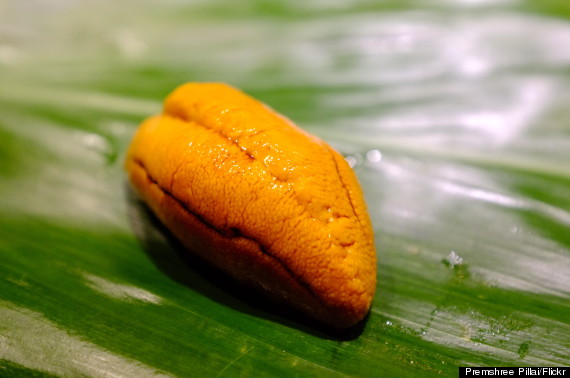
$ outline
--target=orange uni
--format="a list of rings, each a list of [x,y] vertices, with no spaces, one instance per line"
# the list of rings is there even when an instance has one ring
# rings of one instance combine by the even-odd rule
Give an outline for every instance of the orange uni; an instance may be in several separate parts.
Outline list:
[[[126,160],[126,166],[132,185],[157,216],[186,247],[241,281],[260,289],[276,299],[290,304],[306,314],[331,326],[341,328],[349,327],[363,319],[370,307],[376,287],[376,260],[372,228],[360,188],[354,174],[341,155],[321,140],[305,132],[258,101],[227,85],[215,83],[189,83],[178,88],[166,99],[163,113],[145,121],[135,135]]]

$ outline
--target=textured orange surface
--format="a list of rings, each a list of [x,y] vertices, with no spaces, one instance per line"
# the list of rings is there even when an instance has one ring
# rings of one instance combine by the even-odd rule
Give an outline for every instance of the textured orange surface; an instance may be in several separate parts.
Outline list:
[[[319,139],[305,132],[258,101],[227,85],[215,83],[189,83],[178,88],[166,99],[163,113],[146,120],[137,131],[127,156],[126,166],[132,185],[158,217],[186,247],[243,282],[269,293],[272,298],[286,302],[312,317],[334,327],[346,328],[360,321],[369,310],[376,286],[376,260],[372,228],[360,188],[354,174],[341,155]]]

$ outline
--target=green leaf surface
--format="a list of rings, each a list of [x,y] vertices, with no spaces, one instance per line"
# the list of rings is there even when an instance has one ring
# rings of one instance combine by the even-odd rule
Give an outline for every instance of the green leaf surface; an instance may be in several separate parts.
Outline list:
[[[7,1],[0,3],[0,376],[363,376],[457,376],[457,366],[570,366],[570,25],[566,0],[537,2],[520,0],[338,1],[97,1]],[[188,81],[225,81],[262,100],[342,152],[361,180],[374,225],[378,258],[378,288],[371,312],[362,327],[347,334],[334,334],[236,285],[214,269],[186,254],[129,190],[122,167],[126,147],[141,120],[160,110],[162,100],[175,86]]]

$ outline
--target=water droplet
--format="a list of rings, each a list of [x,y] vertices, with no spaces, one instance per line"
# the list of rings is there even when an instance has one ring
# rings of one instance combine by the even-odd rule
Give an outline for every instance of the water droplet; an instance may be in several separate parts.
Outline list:
[[[452,250],[447,257],[445,261],[448,263],[451,268],[452,268],[457,265],[461,265],[463,262],[463,258],[459,256],[456,252]]]
[[[359,153],[352,155],[348,155],[345,157],[345,161],[348,163],[351,168],[354,168],[361,165],[363,162],[363,156],[360,154]]]
[[[356,159],[352,156],[347,156],[346,155],[345,160],[349,165],[352,169],[353,168],[355,167],[357,163]]]
[[[366,153],[366,159],[371,162],[374,163],[376,163],[382,160],[382,154],[379,150],[375,149],[371,150]]]

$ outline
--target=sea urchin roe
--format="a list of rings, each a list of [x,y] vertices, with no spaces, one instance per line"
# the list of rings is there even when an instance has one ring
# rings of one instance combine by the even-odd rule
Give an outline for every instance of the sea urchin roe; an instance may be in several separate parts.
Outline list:
[[[246,284],[259,288],[273,299],[283,301],[315,319],[337,328],[347,328],[360,321],[369,310],[376,286],[376,260],[372,228],[360,188],[353,172],[341,156],[324,142],[300,129],[287,119],[256,100],[229,86],[217,83],[189,83],[178,88],[166,99],[163,113],[143,121],[133,140],[125,163],[133,187],[156,215],[188,249]]]

